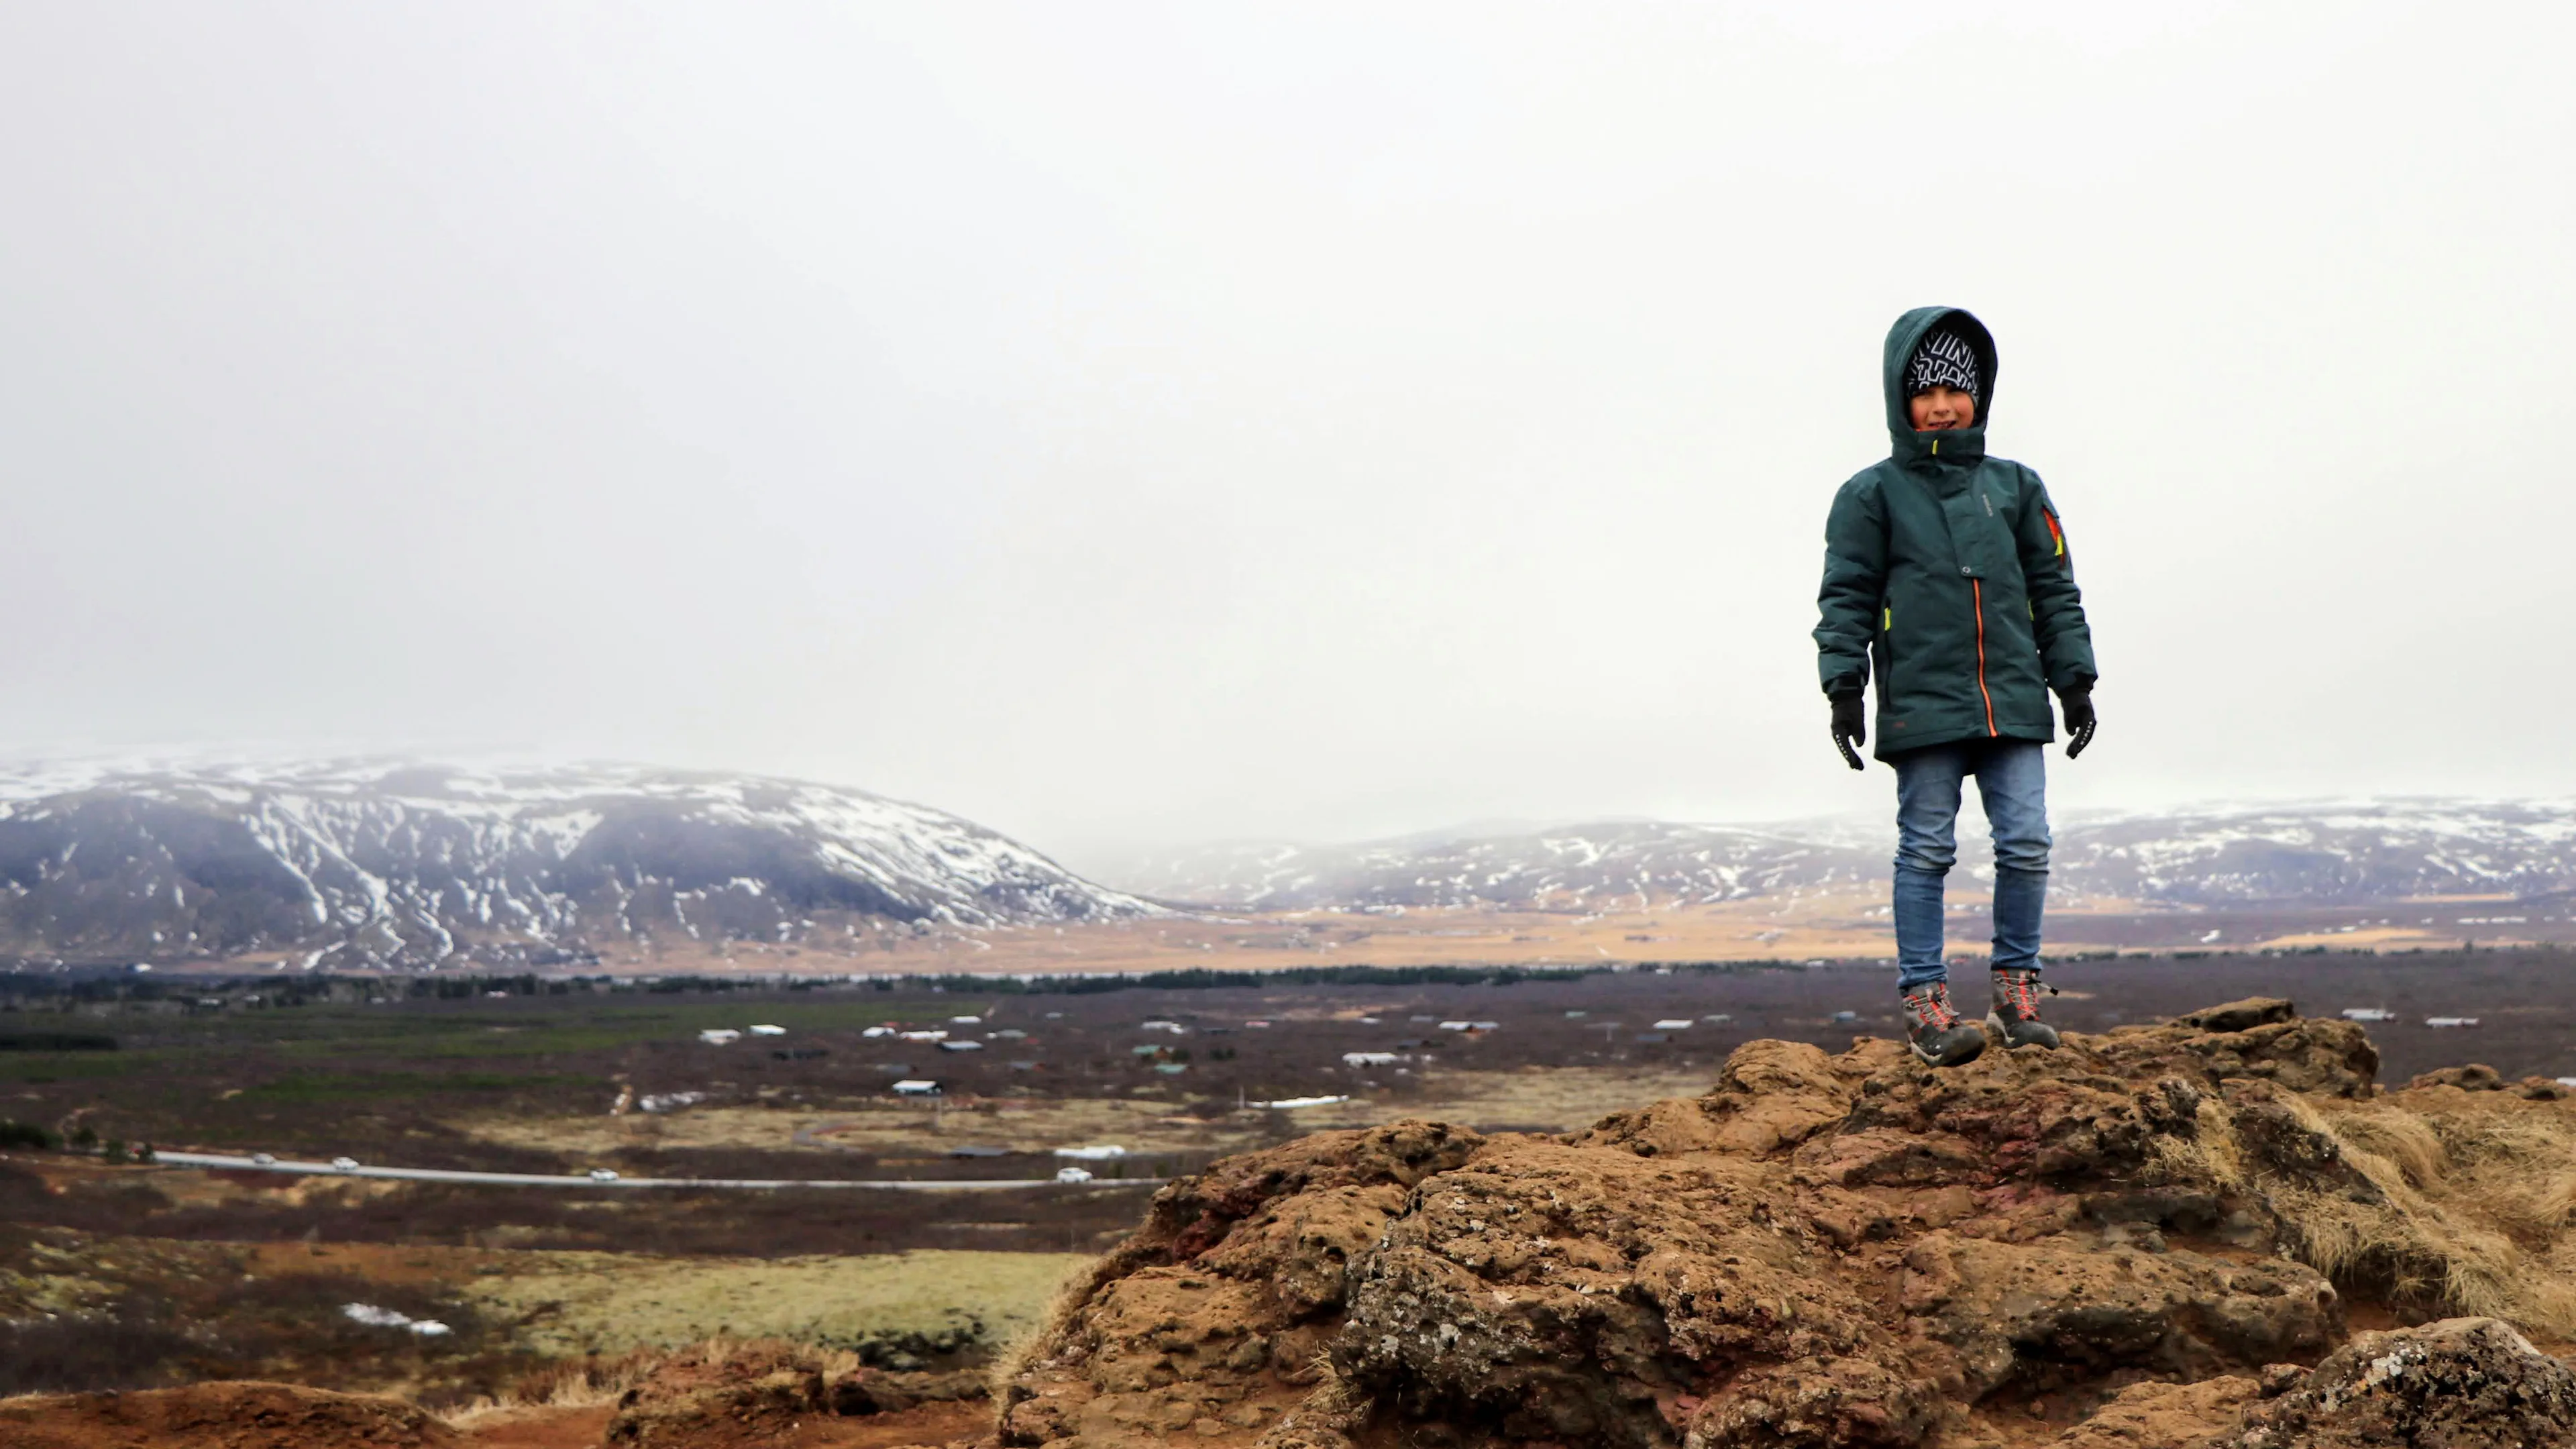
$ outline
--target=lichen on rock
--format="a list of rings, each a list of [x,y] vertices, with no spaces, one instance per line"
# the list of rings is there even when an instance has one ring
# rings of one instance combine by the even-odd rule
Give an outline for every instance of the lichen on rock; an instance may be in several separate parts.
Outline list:
[[[2576,1444],[2576,1374],[2565,1362],[2542,1353],[2511,1326],[2490,1318],[2459,1318],[2411,1329],[2360,1334],[2321,1363],[2303,1387],[2251,1412],[2246,1430],[2215,1449],[2376,1449],[2380,1446],[2438,1446],[2442,1449],[2528,1449]]]

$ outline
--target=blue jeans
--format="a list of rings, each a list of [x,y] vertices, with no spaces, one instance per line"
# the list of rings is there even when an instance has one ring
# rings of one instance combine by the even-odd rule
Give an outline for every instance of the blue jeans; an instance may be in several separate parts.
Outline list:
[[[1890,759],[1897,776],[1899,844],[1894,864],[1893,916],[1897,940],[1900,991],[1948,978],[1944,952],[1944,878],[1956,859],[1956,823],[1963,779],[1975,776],[1992,832],[1996,863],[1991,968],[2035,968],[2038,964],[2051,839],[2046,816],[2043,746],[2025,740],[1997,739],[1964,741],[1904,752]]]

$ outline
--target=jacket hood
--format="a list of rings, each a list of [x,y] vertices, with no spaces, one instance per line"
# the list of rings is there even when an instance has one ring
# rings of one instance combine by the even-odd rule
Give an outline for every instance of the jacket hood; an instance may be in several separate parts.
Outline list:
[[[1984,456],[1985,434],[1996,392],[1997,354],[1990,332],[1974,315],[1960,308],[1933,306],[1913,309],[1903,314],[1889,330],[1883,352],[1882,377],[1887,420],[1894,459],[1906,463],[1935,459],[1972,462]],[[1977,356],[1980,386],[1975,423],[1969,428],[1919,433],[1912,428],[1904,386],[1906,368],[1922,338],[1944,325],[1968,342]]]

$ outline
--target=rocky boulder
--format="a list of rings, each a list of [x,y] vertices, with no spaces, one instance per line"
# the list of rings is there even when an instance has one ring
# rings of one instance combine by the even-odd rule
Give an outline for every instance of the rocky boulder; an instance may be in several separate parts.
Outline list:
[[[2496,1175],[2576,1145],[2576,1105],[2503,1092],[2379,1094],[2376,1051],[2355,1023],[2301,1019],[2286,1001],[2253,1000],[1934,1073],[1889,1041],[1861,1040],[1840,1055],[1782,1041],[1747,1043],[1702,1096],[1657,1102],[1564,1137],[1474,1133],[1428,1121],[1328,1134],[1229,1160],[1160,1193],[1143,1227],[1080,1284],[1003,1385],[999,1438],[1015,1449],[1191,1443],[1321,1449],[1368,1443],[1797,1449],[1926,1446],[2380,1443],[2316,1437],[2364,1410],[2342,1378],[2348,1294],[2400,1313],[2444,1306],[2442,1284],[2467,1285],[2542,1324],[2576,1293],[2563,1279],[2576,1242],[2543,1215],[2480,1218],[2487,1192],[2451,1191],[2441,1173]],[[2438,1325],[2419,1334],[2425,1365],[2475,1361],[2498,1410],[2549,1423],[2554,1379],[2489,1331]],[[2406,1383],[2468,1384],[2469,1369],[2408,1368]]]
[[[2563,1361],[2542,1353],[2510,1326],[2491,1318],[2458,1318],[2413,1329],[2360,1334],[2325,1360],[2299,1389],[2251,1412],[2244,1432],[2225,1441],[2223,1449],[2378,1449],[2382,1446],[2437,1446],[2441,1449],[2535,1449],[2576,1444],[2576,1373]]]

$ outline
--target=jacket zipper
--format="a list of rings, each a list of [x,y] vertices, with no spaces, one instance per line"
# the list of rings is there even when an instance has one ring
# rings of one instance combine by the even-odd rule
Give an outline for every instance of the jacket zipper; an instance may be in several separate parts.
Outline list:
[[[1982,580],[1972,578],[1972,588],[1976,614],[1978,673],[1978,682],[1984,705],[1989,737],[1997,736],[1992,703],[1986,675],[1986,656],[1982,601]]]

